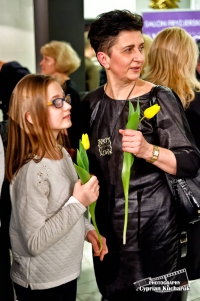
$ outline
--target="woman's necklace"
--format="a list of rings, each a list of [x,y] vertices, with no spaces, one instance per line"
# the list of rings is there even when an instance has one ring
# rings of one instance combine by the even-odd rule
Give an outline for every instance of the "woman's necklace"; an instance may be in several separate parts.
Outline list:
[[[119,118],[121,114],[122,113],[120,113],[113,128],[112,132],[110,136],[102,139],[98,139],[98,145],[100,156],[110,155],[112,154],[112,150],[111,139],[116,125]],[[103,109],[101,109],[101,116],[99,120],[98,129],[102,120],[105,108],[104,100],[105,96],[106,88],[107,87],[106,85],[104,92],[103,98],[101,102],[103,105]],[[136,80],[128,95],[126,98],[126,100],[128,100],[131,94],[135,87],[136,83]],[[122,112],[126,104],[126,101],[121,111]]]

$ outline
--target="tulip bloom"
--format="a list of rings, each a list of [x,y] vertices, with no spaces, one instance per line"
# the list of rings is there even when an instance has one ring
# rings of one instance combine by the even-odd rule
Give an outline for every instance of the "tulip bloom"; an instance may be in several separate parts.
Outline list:
[[[83,146],[85,150],[88,150],[90,148],[90,144],[88,136],[88,134],[82,134],[82,140],[81,141]]]
[[[141,119],[140,122],[145,118],[150,119],[154,117],[160,110],[160,106],[157,104],[154,105],[148,108],[144,111],[144,115]]]
[[[160,106],[157,104],[154,105],[148,108],[144,111],[144,116],[148,119],[150,119],[154,117],[160,110]]]
[[[74,166],[79,177],[82,183],[83,184],[84,184],[89,181],[89,180],[91,176],[89,172],[89,164],[88,157],[86,151],[88,148],[89,150],[90,144],[89,139],[87,134],[83,134],[82,136],[82,140],[79,141],[79,150],[77,150],[77,166],[75,163]],[[89,210],[92,220],[94,226],[97,233],[100,245],[100,252],[102,249],[102,239],[97,226],[95,216],[95,212],[96,202],[95,202],[90,205],[89,206]]]

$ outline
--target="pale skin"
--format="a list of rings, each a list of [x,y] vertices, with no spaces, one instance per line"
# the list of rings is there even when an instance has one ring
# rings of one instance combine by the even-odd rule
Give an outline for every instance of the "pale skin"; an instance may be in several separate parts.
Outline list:
[[[69,75],[61,72],[58,72],[56,68],[56,63],[55,59],[49,56],[45,55],[43,55],[43,57],[40,63],[41,70],[41,74],[50,75],[55,78],[56,78],[58,82],[62,85],[65,81],[69,79]]]
[[[139,78],[144,61],[143,47],[144,41],[140,31],[123,31],[118,34],[113,46],[109,50],[109,54],[104,52],[98,52],[97,57],[102,66],[105,68],[107,76],[107,85],[105,86],[106,94],[117,101],[118,100],[126,99],[134,85],[136,81],[135,87],[129,97],[130,98],[135,98],[149,92],[154,85],[149,82],[147,82]],[[122,136],[122,150],[133,154],[137,157],[145,160],[149,160],[152,158],[153,150],[153,145],[146,141],[141,132],[137,131],[120,129],[119,132]],[[172,151],[159,147],[160,152],[157,160],[152,163],[164,171],[172,175],[176,175],[177,167],[176,159]]]
[[[56,144],[56,139],[60,131],[64,129],[69,128],[71,125],[70,113],[71,105],[64,101],[62,108],[56,108],[52,105],[48,106],[49,124],[53,134],[55,138],[55,142]],[[86,207],[96,201],[99,195],[99,187],[98,180],[96,176],[92,176],[86,184],[82,185],[79,179],[75,184],[74,189],[72,195],[82,204]],[[106,242],[106,240],[103,236],[102,239],[103,245],[101,253],[97,234],[95,230],[90,230],[86,236],[87,240],[92,244],[94,252],[94,256],[99,256],[102,261],[104,257],[104,255],[108,253]],[[47,102],[51,102],[53,100],[57,98],[63,98],[63,91],[60,85],[56,82],[52,82],[49,86],[47,92]],[[33,124],[30,112],[26,112],[26,119],[32,124]],[[61,156],[62,159],[62,153]]]

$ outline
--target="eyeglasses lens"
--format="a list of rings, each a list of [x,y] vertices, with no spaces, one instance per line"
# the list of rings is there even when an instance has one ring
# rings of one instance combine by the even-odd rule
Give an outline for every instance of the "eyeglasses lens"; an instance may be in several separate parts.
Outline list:
[[[70,94],[67,94],[65,98],[65,101],[69,104],[71,104],[71,98]]]

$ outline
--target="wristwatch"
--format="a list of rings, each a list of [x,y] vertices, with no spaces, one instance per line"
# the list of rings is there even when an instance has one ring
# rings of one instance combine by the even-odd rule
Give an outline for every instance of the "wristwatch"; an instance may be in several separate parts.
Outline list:
[[[147,162],[152,163],[156,160],[158,159],[159,155],[159,147],[154,145],[153,144],[153,149],[152,158],[150,160],[146,160]]]

